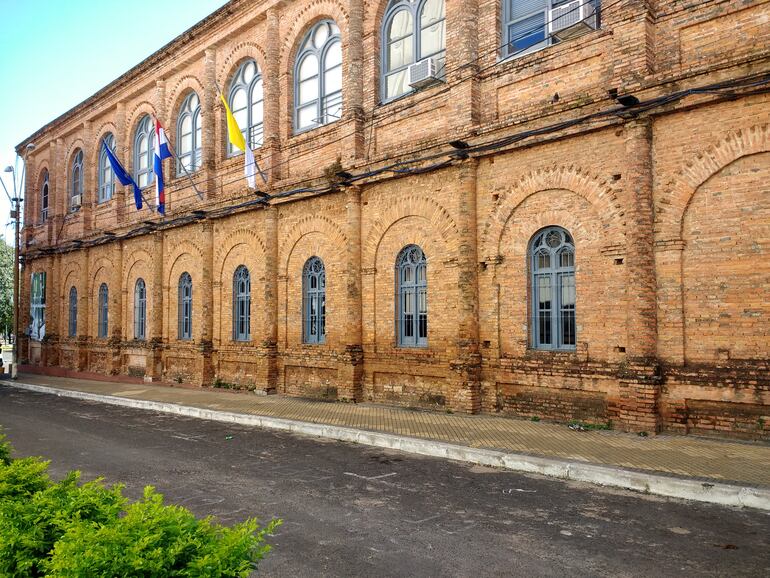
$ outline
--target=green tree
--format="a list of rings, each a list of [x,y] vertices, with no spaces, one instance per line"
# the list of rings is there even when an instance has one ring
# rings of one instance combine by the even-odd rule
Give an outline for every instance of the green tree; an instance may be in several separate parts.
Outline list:
[[[7,244],[4,238],[0,236],[0,334],[7,336],[13,329],[13,279],[14,251],[13,247]]]

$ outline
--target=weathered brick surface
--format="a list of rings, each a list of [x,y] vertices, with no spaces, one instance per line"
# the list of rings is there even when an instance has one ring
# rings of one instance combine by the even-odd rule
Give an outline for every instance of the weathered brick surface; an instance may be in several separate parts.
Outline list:
[[[341,168],[356,174],[401,159],[449,151],[447,141],[458,138],[477,144],[617,106],[607,92],[635,93],[643,100],[688,88],[769,72],[767,26],[770,2],[754,0],[605,3],[601,30],[521,57],[499,61],[500,1],[446,0],[447,83],[379,105],[380,25],[387,2],[235,0],[87,101],[31,136],[37,147],[29,158],[23,237],[22,324],[28,322],[30,273],[47,271],[47,336],[41,344],[21,337],[23,359],[39,365],[208,385],[215,383],[298,396],[364,400],[420,407],[614,424],[622,429],[768,437],[770,332],[770,231],[770,99],[765,94],[688,97],[634,118],[625,114],[579,125],[413,175],[389,172],[320,194],[305,193],[207,218],[190,212],[234,206],[256,198],[244,185],[241,157],[227,158],[225,115],[214,94],[248,57],[256,60],[264,79],[264,145],[254,153],[269,176],[268,193],[329,184]],[[118,186],[112,201],[96,204],[98,146],[105,133],[116,136],[118,158],[132,171],[134,134],[143,114],[157,114],[175,144],[177,110],[191,90],[200,95],[203,112],[203,167],[193,177],[203,200],[166,160],[167,219],[133,208],[133,195]],[[536,351],[530,345],[531,296],[528,245],[535,232],[552,224],[569,229],[576,243],[577,346],[574,352]],[[294,57],[305,32],[325,17],[339,23],[343,46],[343,117],[336,123],[297,135],[292,130]],[[427,348],[398,348],[395,335],[395,259],[401,249],[412,242],[421,246],[428,258],[429,339]],[[313,255],[325,261],[327,282],[327,337],[322,345],[302,343],[302,268]],[[242,264],[251,272],[251,341],[233,341],[232,273]],[[193,278],[193,339],[178,340],[178,280],[185,271]],[[69,167],[78,148],[86,153],[84,203],[81,211],[69,212]],[[138,277],[147,283],[147,340],[133,340],[133,291]],[[109,338],[97,338],[97,295],[101,282],[109,285]],[[78,290],[77,337],[67,336],[69,289]],[[49,218],[42,221],[39,192],[46,169],[50,185]],[[448,158],[441,153],[421,166]]]

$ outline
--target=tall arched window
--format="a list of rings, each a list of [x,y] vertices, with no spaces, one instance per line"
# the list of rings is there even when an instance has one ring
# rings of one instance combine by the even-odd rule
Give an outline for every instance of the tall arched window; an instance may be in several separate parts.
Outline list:
[[[144,115],[138,125],[134,140],[134,177],[136,182],[140,188],[144,188],[150,185],[154,177],[153,170],[153,160],[155,141],[155,133],[150,116]]]
[[[74,211],[78,209],[82,203],[83,185],[83,150],[78,148],[73,157],[71,168],[70,187],[70,210]]]
[[[575,249],[573,239],[567,231],[559,227],[549,227],[536,234],[530,244],[532,301],[532,344],[535,349],[574,349],[576,345],[576,328],[575,307],[576,299],[575,276]]]
[[[229,104],[232,112],[243,134],[246,141],[252,149],[259,147],[263,144],[263,82],[257,63],[253,60],[248,60],[241,65],[232,80],[229,95]],[[240,153],[240,149],[235,148],[232,144],[228,144],[228,155],[234,156]]]
[[[297,54],[294,72],[294,124],[295,132],[299,132],[330,123],[340,119],[342,114],[342,48],[339,27],[332,20],[324,20],[316,24],[306,35]]]
[[[234,341],[250,341],[250,275],[249,271],[245,266],[241,265],[235,270],[233,281],[233,337]]]
[[[200,168],[202,159],[202,152],[201,139],[202,135],[201,120],[201,106],[200,101],[196,93],[192,92],[185,99],[182,104],[177,121],[177,151],[178,155],[177,174],[184,174],[184,170],[192,172]]]
[[[77,334],[77,290],[73,285],[69,292],[69,309],[68,332],[68,337],[75,337]]]
[[[107,284],[103,283],[99,286],[98,299],[98,315],[97,330],[99,338],[108,338],[108,321],[109,313],[108,306],[109,302],[108,297],[108,289]]]
[[[178,287],[178,338],[181,340],[188,340],[192,339],[192,279],[190,274],[186,272],[180,276]]]
[[[381,82],[381,100],[386,101],[410,92],[412,89],[409,85],[409,65],[430,57],[435,59],[437,72],[442,76],[445,64],[445,0],[391,0],[385,12],[382,29]]]
[[[400,252],[396,261],[397,291],[398,304],[397,309],[397,337],[398,345],[406,347],[423,347],[427,346],[428,313],[427,308],[427,265],[426,258],[421,248],[415,245],[409,245]]]
[[[311,257],[306,263],[303,270],[303,343],[325,343],[325,269],[323,261],[317,257]]]
[[[43,177],[41,191],[41,204],[40,215],[42,221],[46,221],[48,217],[49,205],[49,173],[47,169],[43,172]]]
[[[134,296],[134,339],[143,340],[146,338],[146,288],[144,280],[140,278],[136,282]]]
[[[99,146],[98,177],[98,189],[97,202],[100,203],[106,202],[112,198],[114,185],[114,176],[110,162],[102,144],[103,142],[113,153],[115,149],[115,140],[112,134],[108,133],[103,138]]]

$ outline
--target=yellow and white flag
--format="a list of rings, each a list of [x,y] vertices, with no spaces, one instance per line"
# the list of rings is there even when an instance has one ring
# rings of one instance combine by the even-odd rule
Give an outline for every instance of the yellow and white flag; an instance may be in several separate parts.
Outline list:
[[[252,151],[240,129],[234,116],[230,109],[224,96],[220,92],[220,97],[224,105],[226,111],[229,142],[235,147],[244,152],[244,173],[250,188],[256,189],[255,176],[257,171],[256,162]]]

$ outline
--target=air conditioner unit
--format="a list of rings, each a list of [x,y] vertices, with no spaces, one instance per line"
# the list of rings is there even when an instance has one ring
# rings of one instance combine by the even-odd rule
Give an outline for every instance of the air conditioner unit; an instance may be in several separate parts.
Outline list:
[[[438,63],[436,57],[428,57],[409,66],[409,85],[413,88],[417,89],[427,87],[443,81],[438,75]]]
[[[590,0],[575,0],[558,6],[549,11],[548,31],[549,35],[559,40],[567,40],[579,36],[596,29],[598,24],[597,13],[595,7]]]
[[[82,195],[73,195],[71,198],[71,208],[72,210],[76,210],[80,208],[82,204]]]

